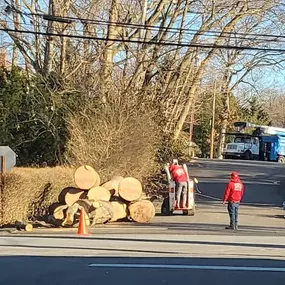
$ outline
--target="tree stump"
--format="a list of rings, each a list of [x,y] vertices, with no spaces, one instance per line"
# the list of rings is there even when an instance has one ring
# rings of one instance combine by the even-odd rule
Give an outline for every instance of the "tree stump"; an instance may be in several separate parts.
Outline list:
[[[119,184],[119,193],[120,197],[129,202],[137,200],[141,197],[142,193],[142,185],[140,181],[132,177],[129,177],[122,179]]]
[[[131,203],[128,207],[129,215],[132,220],[139,223],[147,223],[151,221],[154,218],[155,214],[155,208],[152,202],[147,200],[140,200],[142,201],[138,201]]]
[[[88,190],[93,187],[95,186],[99,186],[100,184],[100,178],[99,174],[90,166],[88,165],[84,165],[77,168],[74,174],[74,180],[77,187],[84,190]]]

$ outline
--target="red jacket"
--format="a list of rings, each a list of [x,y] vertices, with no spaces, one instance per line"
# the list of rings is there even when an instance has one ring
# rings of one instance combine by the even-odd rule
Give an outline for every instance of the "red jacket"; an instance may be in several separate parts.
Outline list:
[[[244,186],[242,182],[241,182],[239,178],[235,179],[231,179],[229,183],[227,184],[226,189],[224,195],[223,201],[226,202],[235,202],[239,203],[241,200],[243,196],[244,192]]]
[[[188,177],[187,174],[184,169],[183,166],[177,165],[172,164],[169,169],[171,173],[172,177],[175,182],[186,182],[188,181]]]

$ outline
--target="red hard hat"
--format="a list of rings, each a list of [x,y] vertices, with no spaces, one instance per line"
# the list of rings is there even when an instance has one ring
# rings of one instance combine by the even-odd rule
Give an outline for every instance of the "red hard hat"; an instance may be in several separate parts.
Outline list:
[[[231,177],[232,178],[239,178],[239,176],[237,172],[232,172]]]

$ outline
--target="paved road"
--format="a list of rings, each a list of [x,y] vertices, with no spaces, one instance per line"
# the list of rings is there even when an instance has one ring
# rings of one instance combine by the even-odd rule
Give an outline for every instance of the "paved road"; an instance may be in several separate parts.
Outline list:
[[[237,171],[239,174],[246,187],[245,195],[243,201],[245,203],[261,205],[263,204],[267,205],[280,207],[285,198],[285,187],[278,187],[278,184],[285,181],[285,165],[276,163],[267,162],[232,160],[205,160],[201,159],[189,165],[190,172],[193,176],[197,176],[201,182],[200,187],[204,194],[220,198],[223,196],[224,187],[230,176],[230,172]]]
[[[275,163],[242,162],[238,161],[214,161],[200,160],[189,165],[191,173],[199,178],[201,191],[207,196],[221,198],[229,174],[234,170],[239,172],[246,186],[246,192],[240,214],[240,230],[236,232],[227,232],[223,226],[228,223],[226,208],[218,201],[205,197],[199,197],[197,212],[193,218],[180,215],[169,217],[157,216],[151,224],[145,225],[133,224],[107,225],[91,230],[92,235],[83,239],[77,236],[75,230],[53,234],[49,231],[34,232],[29,234],[7,235],[3,231],[0,240],[0,284],[31,285],[35,284],[86,285],[92,283],[133,285],[187,283],[194,285],[210,284],[215,285],[238,285],[242,284],[277,285],[285,285],[285,223],[280,206],[284,198],[285,187],[278,185],[285,173],[285,166]]]
[[[221,203],[225,186],[229,178],[232,171],[237,171],[245,185],[245,193],[240,210],[239,221],[240,219],[240,230],[234,235],[243,235],[266,236],[276,235],[285,236],[285,225],[284,212],[281,207],[282,203],[285,199],[285,165],[276,163],[232,160],[213,160],[213,161],[201,159],[189,164],[190,175],[199,179],[199,187],[204,196],[197,196],[197,211],[195,217],[189,217],[183,216],[179,213],[171,217],[157,216],[151,224],[147,225],[142,225],[136,224],[131,226],[137,231],[144,229],[144,232],[153,233],[158,233],[163,230],[167,233],[173,233],[221,235],[232,235],[232,233],[226,231],[225,227],[229,222],[227,211],[226,207]],[[110,225],[101,231],[112,230]]]
[[[42,285],[56,284],[65,285],[86,285],[91,283],[106,284],[121,284],[130,285],[187,283],[197,285],[203,284],[224,285],[230,283],[234,285],[242,284],[277,285],[285,285],[285,266],[284,262],[285,250],[285,242],[283,237],[242,237],[234,236],[230,239],[226,236],[200,236],[155,234],[151,236],[142,234],[126,235],[93,235],[85,239],[79,238],[75,235],[62,237],[54,236],[26,237],[22,236],[4,237],[0,238],[0,252],[1,284]]]

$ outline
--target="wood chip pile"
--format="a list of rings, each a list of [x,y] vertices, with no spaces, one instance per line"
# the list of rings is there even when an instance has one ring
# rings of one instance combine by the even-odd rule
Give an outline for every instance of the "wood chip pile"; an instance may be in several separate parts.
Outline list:
[[[90,165],[85,165],[77,168],[74,174],[74,180],[77,187],[68,187],[63,189],[59,195],[58,200],[59,201],[49,206],[49,222],[57,226],[68,227],[78,226],[80,211],[82,207],[86,214],[86,224],[90,226],[107,223],[107,222],[126,221],[126,220],[135,222],[144,223],[150,222],[155,217],[155,207],[151,201],[141,199],[143,191],[141,182],[133,177],[114,176],[108,181],[101,184],[101,180],[99,175]]]

